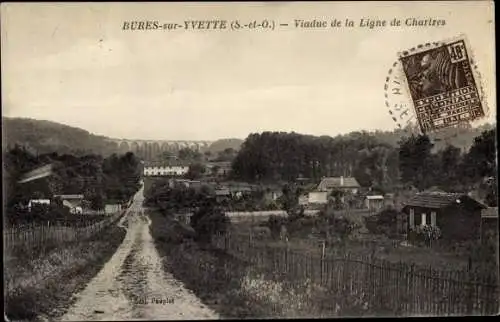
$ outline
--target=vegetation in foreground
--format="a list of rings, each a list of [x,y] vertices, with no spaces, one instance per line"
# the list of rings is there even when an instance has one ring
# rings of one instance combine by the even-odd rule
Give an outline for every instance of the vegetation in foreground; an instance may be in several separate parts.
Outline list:
[[[203,247],[194,241],[195,232],[187,226],[180,223],[168,215],[164,215],[158,212],[151,212],[149,215],[152,221],[151,233],[155,241],[156,248],[164,260],[163,264],[166,271],[172,272],[175,278],[180,280],[190,289],[207,305],[217,312],[224,318],[262,318],[272,316],[272,307],[264,302],[258,301],[247,296],[242,288],[241,284],[248,272],[248,264],[241,261],[223,252],[215,250],[209,247]]]
[[[31,321],[52,319],[62,316],[64,312],[74,301],[72,295],[84,288],[110,258],[124,239],[126,232],[123,228],[112,225],[100,234],[86,241],[70,243],[58,248],[48,250],[42,253],[36,253],[32,256],[12,257],[6,256],[4,276],[5,286],[5,310],[7,317],[11,320],[27,320]]]

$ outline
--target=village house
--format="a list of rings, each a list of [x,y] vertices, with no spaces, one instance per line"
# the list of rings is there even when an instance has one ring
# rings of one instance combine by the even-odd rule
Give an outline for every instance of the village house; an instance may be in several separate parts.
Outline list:
[[[407,229],[412,229],[420,225],[436,226],[441,230],[442,238],[452,240],[479,240],[481,217],[481,212],[486,206],[465,194],[455,193],[433,192],[423,192],[417,194],[412,198],[406,202],[402,210],[407,219],[408,225]]]
[[[189,165],[181,163],[176,161],[177,162],[149,162],[144,164],[143,172],[144,176],[182,176],[188,173],[189,169]]]
[[[323,177],[317,188],[318,191],[326,191],[331,193],[334,190],[339,190],[348,193],[353,194],[357,194],[360,188],[360,185],[354,177],[346,177],[340,176],[342,177]]]
[[[308,194],[308,204],[324,204],[328,203],[328,192],[326,191],[310,191]]]

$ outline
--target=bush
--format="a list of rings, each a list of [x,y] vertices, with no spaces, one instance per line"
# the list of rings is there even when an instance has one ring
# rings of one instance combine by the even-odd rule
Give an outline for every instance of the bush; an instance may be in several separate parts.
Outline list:
[[[387,236],[392,237],[396,235],[401,232],[398,226],[398,217],[403,220],[402,216],[397,210],[390,208],[382,210],[380,213],[372,216],[364,217],[365,225],[369,232],[375,234],[382,234]]]
[[[417,242],[424,243],[429,246],[431,245],[432,241],[438,240],[441,236],[441,232],[439,228],[436,226],[432,226],[427,225],[423,226],[417,226],[410,230],[411,236],[413,240]]]
[[[270,230],[271,236],[272,238],[277,239],[281,236],[280,235],[282,225],[286,224],[286,218],[280,217],[273,215],[271,215],[266,223]]]
[[[229,224],[229,220],[225,214],[221,209],[216,207],[212,202],[209,201],[199,209],[191,218],[191,225],[196,232],[196,240],[209,243],[211,240],[212,235],[223,233],[226,231]]]

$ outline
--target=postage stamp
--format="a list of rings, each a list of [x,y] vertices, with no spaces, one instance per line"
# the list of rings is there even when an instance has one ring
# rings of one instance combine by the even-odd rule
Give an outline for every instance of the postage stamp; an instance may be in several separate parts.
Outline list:
[[[478,82],[474,74],[466,39],[462,37],[432,47],[422,46],[418,49],[401,53],[399,59],[407,88],[414,108],[415,117],[422,132],[431,132],[441,129],[469,123],[487,116],[481,97]]]

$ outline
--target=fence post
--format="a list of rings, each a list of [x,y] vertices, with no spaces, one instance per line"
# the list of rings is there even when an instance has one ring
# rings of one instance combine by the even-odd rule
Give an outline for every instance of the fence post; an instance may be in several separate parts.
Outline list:
[[[289,271],[289,267],[288,263],[289,263],[288,259],[289,253],[289,246],[288,239],[286,239],[286,243],[285,256],[285,273],[288,273]]]
[[[408,314],[412,314],[414,313],[415,295],[414,279],[415,271],[415,265],[413,262],[410,267],[409,280],[409,293],[408,291],[409,297],[409,310]]]
[[[321,268],[320,275],[320,281],[321,285],[325,285],[324,277],[324,273],[325,269],[324,270],[325,262],[325,241],[323,241],[322,244],[322,253],[320,263],[320,270]]]
[[[473,284],[472,286],[473,281],[472,260],[470,256],[469,256],[468,260],[467,273],[467,295],[466,314],[468,315],[472,315],[473,307]]]

